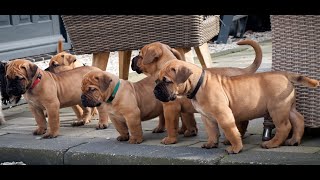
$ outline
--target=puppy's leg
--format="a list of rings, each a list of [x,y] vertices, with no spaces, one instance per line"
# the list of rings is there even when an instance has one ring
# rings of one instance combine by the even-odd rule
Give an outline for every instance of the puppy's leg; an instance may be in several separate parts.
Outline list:
[[[236,125],[240,133],[242,138],[243,138],[247,129],[247,127],[249,123],[249,121],[240,121],[242,122],[236,121]],[[227,145],[231,145],[228,139],[225,139],[223,142],[223,144]]]
[[[73,122],[72,123],[71,125],[74,126],[81,126],[91,122],[92,112],[93,109],[88,107],[85,107],[81,105],[79,106],[82,108],[83,112],[82,117],[80,118],[81,119]]]
[[[190,137],[195,136],[197,135],[198,129],[196,123],[195,116],[194,118],[194,113],[181,113],[182,125],[182,127],[185,126],[186,130],[182,132],[184,132],[184,136],[186,137]]]
[[[153,129],[152,133],[161,133],[165,131],[165,122],[164,113],[162,112],[159,116],[159,122],[157,127]]]
[[[208,139],[207,143],[203,144],[202,147],[203,148],[209,149],[212,148],[216,148],[218,147],[219,139],[220,134],[217,122],[215,120],[211,120],[205,116],[203,115],[201,115],[201,118],[204,124],[205,128],[208,138]]]
[[[72,107],[72,108],[74,112],[75,113],[78,120],[82,120],[81,119],[83,115],[83,108],[82,110],[81,106],[77,105],[73,106]]]
[[[278,147],[282,144],[284,143],[290,132],[292,126],[289,120],[289,109],[285,107],[283,108],[279,107],[274,109],[277,109],[269,112],[274,124],[276,128],[276,132],[274,137],[271,140],[263,142],[261,145],[261,147],[269,149],[270,148],[274,148]]]
[[[179,116],[181,108],[182,107],[178,106],[174,103],[170,102],[165,102],[167,103],[163,103],[164,112],[165,120],[165,124],[168,136],[162,139],[161,143],[164,144],[173,144],[177,142],[178,131],[179,123]]]
[[[54,138],[58,136],[59,132],[60,125],[59,114],[60,105],[58,103],[54,103],[51,105],[46,107],[48,114],[48,120],[49,128],[47,132],[43,136],[43,138]]]
[[[99,116],[99,121],[96,127],[97,130],[102,129],[104,129],[108,128],[108,123],[109,117],[107,112],[106,107],[105,105],[102,105],[94,109],[97,109]]]
[[[92,112],[92,117],[97,116],[95,115],[99,115],[97,108],[95,107]]]
[[[292,107],[290,112],[289,119],[292,126],[293,132],[293,134],[291,138],[285,141],[285,145],[294,146],[300,145],[302,137],[304,133],[304,117],[298,112],[297,111],[295,107]]]
[[[115,118],[115,117],[110,116],[111,121],[113,125],[114,125],[116,130],[119,132],[120,136],[117,137],[117,140],[120,141],[128,141],[129,139],[129,133],[127,125],[125,122],[125,120]],[[101,111],[99,111],[99,116],[101,113]]]
[[[34,135],[41,135],[46,133],[47,128],[47,124],[46,119],[44,113],[45,112],[41,109],[36,108],[33,106],[29,104],[29,108],[35,118],[38,128],[35,130],[33,132]]]
[[[4,124],[6,122],[1,109],[0,110],[0,125]],[[0,106],[0,108],[1,108],[1,107]]]
[[[143,140],[143,135],[141,121],[140,110],[131,110],[131,112],[127,114],[124,115],[124,117],[128,126],[130,133],[129,143],[132,144],[140,144]]]
[[[232,112],[230,108],[227,106],[220,105],[220,106],[215,108],[214,112],[218,112],[216,113],[212,113],[212,114],[216,120],[223,130],[226,137],[230,142],[231,144],[232,145],[225,150],[230,154],[234,154],[238,153],[242,150],[243,146],[240,133],[236,125],[234,117]]]

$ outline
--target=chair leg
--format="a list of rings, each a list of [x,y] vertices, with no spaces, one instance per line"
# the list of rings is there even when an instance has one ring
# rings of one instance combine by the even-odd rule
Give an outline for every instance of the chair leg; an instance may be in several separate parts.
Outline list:
[[[194,65],[194,60],[192,50],[191,52],[191,48],[174,48],[180,53],[182,57],[182,61],[183,60],[187,62],[193,63]]]
[[[93,66],[97,67],[104,71],[106,70],[109,57],[110,52],[102,52],[98,53],[93,53],[92,67]]]
[[[132,51],[130,50],[126,51],[118,51],[119,55],[119,78],[126,80],[128,80],[129,70],[130,63],[131,57],[131,55]]]
[[[204,44],[198,47],[196,47],[194,48],[198,58],[203,68],[208,68],[212,67],[212,61],[211,56],[209,50],[208,44],[206,43],[204,43]]]

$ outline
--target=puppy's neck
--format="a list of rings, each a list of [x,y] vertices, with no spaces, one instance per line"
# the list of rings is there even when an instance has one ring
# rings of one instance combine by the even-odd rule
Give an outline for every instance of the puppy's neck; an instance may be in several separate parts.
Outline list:
[[[112,96],[113,92],[115,89],[118,82],[122,82],[121,81],[116,75],[106,72],[103,72],[109,75],[108,76],[113,80],[110,83],[109,87],[107,89],[103,94],[103,101],[106,102],[107,102],[110,97]],[[113,98],[112,103],[114,100]],[[120,87],[119,88],[120,90]]]

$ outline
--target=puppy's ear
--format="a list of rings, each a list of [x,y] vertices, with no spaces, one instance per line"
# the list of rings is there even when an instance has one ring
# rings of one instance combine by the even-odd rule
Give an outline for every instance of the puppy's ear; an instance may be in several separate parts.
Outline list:
[[[112,79],[108,76],[104,74],[101,76],[95,76],[95,79],[99,82],[100,90],[103,92],[107,90],[109,86],[112,81]]]
[[[148,48],[144,57],[143,58],[143,64],[148,64],[152,62],[162,56],[162,49],[157,46],[152,46],[148,47]]]
[[[168,46],[166,47],[173,53],[176,58],[176,59],[181,60],[182,60],[182,56],[181,56],[180,52],[175,49]]]
[[[30,82],[35,75],[37,71],[38,67],[37,65],[32,63],[27,63],[29,64],[23,64],[22,63],[21,68],[24,68],[25,69],[27,74],[26,75],[29,81],[30,79]]]
[[[63,52],[63,40],[60,38],[58,41],[57,53],[59,53]]]
[[[69,65],[75,62],[76,60],[76,56],[75,56],[71,54],[66,54],[65,53],[64,58],[68,63]]]
[[[191,74],[193,74],[193,72],[188,68],[184,66],[181,66],[177,67],[172,67],[171,70],[172,71],[175,73],[175,80],[177,84],[183,83],[188,79]]]

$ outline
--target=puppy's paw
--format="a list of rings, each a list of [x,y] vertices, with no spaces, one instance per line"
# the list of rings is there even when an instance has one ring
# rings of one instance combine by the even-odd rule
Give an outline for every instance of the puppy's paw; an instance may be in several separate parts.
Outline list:
[[[129,136],[118,136],[117,139],[119,141],[128,141],[129,140]]]
[[[296,140],[295,138],[291,138],[291,139],[286,140],[284,144],[287,146],[296,146],[300,145],[301,141]]]
[[[161,133],[165,131],[165,128],[163,127],[159,127],[159,126],[155,128],[154,128],[152,132],[153,133]]]
[[[218,147],[218,143],[212,143],[214,142],[210,143],[205,143],[200,147],[208,149],[214,148],[217,148]]]
[[[192,137],[197,135],[197,129],[192,129],[190,130],[186,130],[184,133],[184,137]]]
[[[42,136],[42,138],[47,139],[52,138],[56,138],[58,135],[58,133],[48,133],[48,132]]]
[[[98,123],[96,127],[96,130],[104,129],[108,128],[108,123]]]
[[[83,120],[76,120],[78,121],[73,121],[71,124],[71,126],[81,126],[85,125],[85,121]]]
[[[278,145],[275,145],[271,143],[271,139],[270,141],[266,141],[261,144],[261,147],[267,149],[279,147]]]
[[[46,129],[38,128],[37,129],[33,131],[33,135],[42,135],[46,133]]]
[[[129,143],[132,144],[138,144],[142,143],[143,139],[144,138],[135,138],[131,136],[129,139]]]
[[[179,127],[178,134],[184,134],[186,130],[186,128],[182,127],[180,129]]]
[[[175,137],[172,138],[171,136],[171,138],[167,137],[166,137],[162,139],[161,143],[166,145],[170,144],[174,144],[177,143],[177,138]]]
[[[229,146],[226,150],[227,153],[230,154],[239,154],[237,153],[241,152],[242,148],[242,146],[236,147],[238,146]]]

